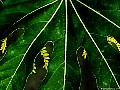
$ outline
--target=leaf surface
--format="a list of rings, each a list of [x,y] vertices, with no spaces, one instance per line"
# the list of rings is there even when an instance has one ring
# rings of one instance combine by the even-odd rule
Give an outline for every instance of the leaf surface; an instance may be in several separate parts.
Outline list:
[[[93,76],[94,80],[93,86],[97,87],[97,89],[120,89],[120,53],[115,44],[112,47],[107,40],[107,37],[114,37],[120,44],[120,39],[119,35],[120,33],[119,14],[120,4],[118,0],[103,0],[105,1],[97,0],[33,0],[0,0],[0,37],[1,41],[0,44],[2,45],[4,39],[7,38],[7,46],[4,53],[2,53],[2,49],[0,49],[0,89],[5,90],[22,90],[25,86],[27,77],[33,69],[33,63],[36,56],[44,46],[46,42],[51,41],[54,43],[53,50],[48,67],[48,72],[40,75],[46,76],[40,85],[39,90],[84,90],[87,88],[87,84],[92,84],[92,79],[88,83],[85,77],[89,77],[88,79]],[[87,61],[84,61],[83,56],[81,56],[81,52],[77,53],[79,47],[84,48],[87,52]],[[85,64],[84,69],[81,63]],[[37,65],[39,66],[39,62]],[[88,76],[88,72],[90,76]]]

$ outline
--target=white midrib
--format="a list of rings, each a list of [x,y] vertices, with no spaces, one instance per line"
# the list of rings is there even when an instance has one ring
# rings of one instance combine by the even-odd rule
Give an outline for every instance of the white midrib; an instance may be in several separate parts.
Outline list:
[[[66,71],[67,59],[66,54],[67,56],[67,32],[68,26],[68,22],[67,18],[68,20],[67,9],[67,0],[65,0],[65,4],[66,14],[66,25],[65,29],[66,27],[65,40],[65,61],[64,65],[65,63],[64,70],[64,81],[63,90],[65,90],[65,86],[66,78]]]

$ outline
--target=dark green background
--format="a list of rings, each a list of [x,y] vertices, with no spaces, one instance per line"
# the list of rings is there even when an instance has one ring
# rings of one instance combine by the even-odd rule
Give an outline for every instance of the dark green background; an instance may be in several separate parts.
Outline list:
[[[48,68],[48,72],[46,77],[43,82],[40,86],[40,90],[62,90],[64,85],[63,80],[64,82],[64,67],[66,62],[66,77],[65,90],[79,90],[80,85],[81,81],[81,69],[77,61],[76,51],[78,47],[83,46],[81,47],[85,48],[88,54],[87,57],[89,62],[91,66],[91,71],[96,79],[96,83],[98,88],[118,88],[113,77],[112,77],[111,73],[106,64],[99,53],[97,49],[91,40],[80,21],[77,16],[69,0],[65,4],[65,0],[7,0],[2,0],[0,3],[0,34],[1,44],[3,40],[6,36],[11,44],[7,43],[7,50],[3,55],[0,51],[0,89],[5,90],[8,85],[9,81],[11,80],[11,76],[15,73],[14,77],[7,90],[22,90],[25,85],[26,79],[29,73],[31,72],[34,58],[44,45],[48,41],[54,41],[54,50],[51,57]],[[119,35],[120,33],[120,29],[106,20],[102,17],[78,2],[77,0],[72,0],[73,3],[78,13],[92,37],[97,44],[108,63],[118,82],[120,85],[120,53],[115,48],[108,44],[106,36],[113,36],[120,44],[120,39]],[[120,25],[119,20],[120,22],[120,1],[118,0],[79,0],[94,9],[118,25]],[[66,29],[67,27],[67,52],[65,52],[65,42]],[[67,19],[68,23],[66,27],[66,23],[66,9],[65,5],[67,5],[67,11],[68,17]],[[11,33],[16,30],[17,33]],[[16,73],[14,71],[19,68]],[[64,61],[66,56],[66,60],[68,61]],[[38,33],[40,35],[37,37]],[[21,60],[23,62],[20,64]],[[65,53],[68,55],[65,56]]]

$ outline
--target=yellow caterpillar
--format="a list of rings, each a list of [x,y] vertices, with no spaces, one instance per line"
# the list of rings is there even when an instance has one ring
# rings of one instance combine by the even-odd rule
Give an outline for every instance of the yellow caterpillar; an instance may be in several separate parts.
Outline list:
[[[0,50],[2,51],[2,55],[5,51],[7,46],[7,38],[3,39]]]
[[[36,69],[35,63],[33,63],[33,68],[32,72],[35,73],[36,73],[35,69]]]
[[[85,49],[84,48],[82,56],[84,56],[84,59],[86,59],[87,53]]]
[[[120,45],[114,37],[108,37],[107,35],[107,40],[110,45],[112,45],[113,42],[116,46],[119,52],[120,50]]]
[[[45,65],[42,67],[45,68],[47,70],[48,63],[49,63],[48,59],[50,59],[49,55],[46,49],[46,47],[43,47],[40,52],[41,52],[41,56],[42,54],[44,59]]]

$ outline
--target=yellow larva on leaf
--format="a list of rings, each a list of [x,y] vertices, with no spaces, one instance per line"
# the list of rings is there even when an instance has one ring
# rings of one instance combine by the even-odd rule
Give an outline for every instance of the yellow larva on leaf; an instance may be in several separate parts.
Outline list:
[[[107,37],[107,40],[110,45],[113,46],[113,44],[115,44],[119,52],[120,50],[120,45],[114,37]]]
[[[117,44],[117,40],[113,37],[107,37],[107,41],[109,42],[113,42],[113,43]]]
[[[45,68],[47,70],[48,63],[49,63],[48,59],[50,59],[49,55],[46,49],[46,47],[43,47],[40,52],[41,52],[41,55],[43,55],[45,65],[42,67]]]
[[[85,49],[84,48],[82,56],[84,56],[84,59],[86,59],[87,53]]]
[[[48,63],[49,61],[44,59],[44,62]]]
[[[33,68],[32,72],[35,73],[36,73],[35,69],[36,69],[35,63],[33,63]]]
[[[50,56],[48,55],[50,54],[46,53],[42,55],[44,56],[42,57],[45,57]]]
[[[42,67],[45,68],[47,70],[48,63],[44,63],[46,64]]]
[[[2,55],[5,51],[7,46],[7,38],[3,39],[0,50],[2,51]]]

